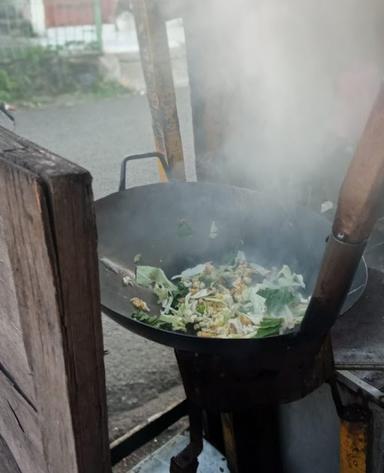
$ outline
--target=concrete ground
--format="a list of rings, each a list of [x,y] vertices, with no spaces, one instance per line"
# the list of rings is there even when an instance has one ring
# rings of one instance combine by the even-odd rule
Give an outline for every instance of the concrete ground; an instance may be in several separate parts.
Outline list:
[[[61,103],[41,109],[20,110],[16,114],[17,124],[15,132],[85,167],[92,173],[95,199],[116,191],[118,184],[120,160],[126,155],[150,151],[154,149],[150,115],[145,96],[133,95],[65,106]],[[167,404],[183,397],[176,364],[172,350],[144,339],[129,332],[103,316],[105,350],[109,350],[105,358],[111,438],[115,438],[153,414],[164,409]],[[193,177],[193,151],[188,89],[178,89],[179,111],[185,148],[188,164],[188,175]],[[151,162],[133,163],[128,172],[128,185],[132,186],[157,181],[156,165]]]

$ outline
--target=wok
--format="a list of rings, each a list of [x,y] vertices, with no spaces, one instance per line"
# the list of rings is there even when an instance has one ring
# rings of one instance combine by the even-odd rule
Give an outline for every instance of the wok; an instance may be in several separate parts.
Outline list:
[[[130,299],[135,296],[146,298],[151,305],[154,301],[148,300],[148,293],[123,284],[123,277],[127,270],[135,271],[135,256],[141,255],[140,264],[159,266],[170,277],[187,268],[206,261],[222,262],[224,256],[240,250],[244,251],[248,259],[267,267],[289,265],[294,271],[303,275],[308,296],[312,294],[320,267],[327,237],[331,232],[331,225],[325,218],[305,208],[296,208],[276,203],[276,198],[247,189],[202,182],[185,183],[173,181],[125,189],[126,164],[129,160],[155,156],[162,160],[163,166],[167,167],[162,156],[154,153],[126,158],[123,162],[120,190],[97,201],[96,206],[98,233],[102,308],[105,313],[126,328],[149,339],[181,350],[205,353],[225,354],[239,352],[266,353],[280,351],[285,352],[292,347],[306,344],[306,335],[301,332],[263,339],[213,339],[172,332],[152,327],[131,318],[133,310]],[[355,275],[354,280],[341,312],[348,310],[361,297],[367,282],[367,268],[362,258]],[[210,231],[213,221],[218,229],[217,238],[212,238]]]

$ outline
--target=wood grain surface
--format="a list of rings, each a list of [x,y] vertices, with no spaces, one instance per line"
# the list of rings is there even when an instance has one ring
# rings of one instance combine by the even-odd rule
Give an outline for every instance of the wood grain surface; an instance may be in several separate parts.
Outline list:
[[[25,473],[110,473],[106,409],[102,335],[96,249],[96,232],[90,176],[87,171],[5,130],[0,128],[0,387],[3,394],[0,399],[0,434],[16,465],[10,471]],[[10,461],[0,454],[1,472]]]

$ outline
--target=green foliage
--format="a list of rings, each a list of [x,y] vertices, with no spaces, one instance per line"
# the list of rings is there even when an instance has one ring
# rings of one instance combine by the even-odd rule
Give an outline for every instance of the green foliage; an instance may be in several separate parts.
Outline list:
[[[103,97],[121,93],[128,91],[118,84],[104,79],[98,68],[96,61],[92,57],[89,61],[85,57],[80,58],[66,54],[65,48],[61,51],[45,48],[35,45],[24,50],[20,58],[0,64],[0,101],[32,103],[38,102],[41,97],[53,97],[64,94],[90,94]]]
[[[266,305],[268,312],[273,313],[279,313],[286,305],[288,306],[293,303],[297,300],[297,296],[296,292],[292,291],[292,288],[284,288],[272,289],[266,288],[261,290],[257,293],[266,299]]]
[[[17,84],[16,81],[12,80],[12,79],[7,72],[8,71],[2,70],[0,68],[0,102],[3,101],[10,101],[13,99],[14,93],[17,88]]]
[[[275,317],[271,318],[265,317],[261,322],[260,326],[254,338],[262,338],[279,335],[280,328],[282,324],[283,320],[281,318],[277,318]]]

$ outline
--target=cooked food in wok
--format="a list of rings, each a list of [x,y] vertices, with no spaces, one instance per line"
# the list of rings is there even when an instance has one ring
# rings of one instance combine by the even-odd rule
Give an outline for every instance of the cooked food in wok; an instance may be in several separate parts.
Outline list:
[[[145,301],[135,296],[129,301],[135,309],[132,317],[154,327],[192,334],[202,337],[233,338],[260,338],[285,334],[292,331],[300,325],[309,301],[304,295],[305,286],[302,275],[294,273],[287,265],[277,268],[266,268],[247,260],[243,252],[239,252],[232,262],[220,265],[208,262],[196,266],[168,279],[161,268],[149,266],[137,266],[136,277],[132,283],[153,290],[161,307],[160,314],[153,314]]]

